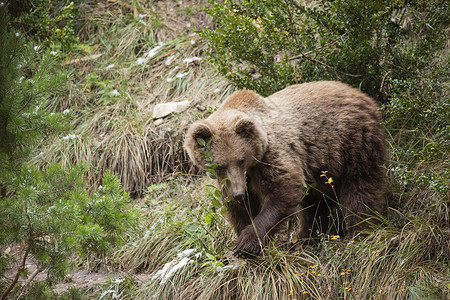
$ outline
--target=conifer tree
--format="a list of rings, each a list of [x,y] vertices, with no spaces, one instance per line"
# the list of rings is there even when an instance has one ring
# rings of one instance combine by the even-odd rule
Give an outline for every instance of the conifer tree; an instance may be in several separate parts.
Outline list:
[[[0,299],[5,299],[11,295],[22,295],[26,293],[36,275],[45,270],[49,280],[60,278],[70,270],[70,256],[76,249],[80,255],[101,257],[108,254],[113,245],[121,241],[121,234],[138,219],[136,210],[129,210],[126,206],[130,200],[128,195],[124,193],[116,176],[107,172],[103,179],[103,187],[91,195],[87,194],[83,176],[84,170],[81,165],[67,170],[57,164],[51,165],[44,170],[40,170],[29,161],[38,154],[40,142],[54,137],[56,133],[65,131],[65,121],[67,114],[63,112],[49,112],[46,108],[46,104],[55,90],[63,87],[69,76],[60,70],[51,52],[33,44],[10,26],[6,5],[0,1],[0,211],[0,265]],[[26,265],[32,262],[37,269],[29,275]],[[19,284],[20,275],[27,278],[24,284]],[[12,279],[4,276],[7,271],[14,274]]]

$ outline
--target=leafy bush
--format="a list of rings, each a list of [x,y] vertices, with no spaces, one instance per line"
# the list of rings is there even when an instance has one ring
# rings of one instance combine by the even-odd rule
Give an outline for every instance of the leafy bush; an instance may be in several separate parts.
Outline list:
[[[203,30],[200,34],[208,40],[212,49],[210,57],[221,73],[233,82],[237,87],[254,89],[264,95],[268,95],[290,84],[325,79],[345,81],[381,100],[385,100],[386,94],[385,77],[403,79],[418,76],[418,72],[434,59],[437,49],[441,48],[446,39],[443,29],[449,26],[448,1],[396,1],[380,0],[372,1],[350,0],[301,2],[292,0],[286,1],[268,0],[266,1],[228,1],[220,2],[212,1],[212,7],[209,12],[217,23],[216,28]]]
[[[46,47],[50,46],[54,49],[61,49],[65,51],[70,50],[78,43],[78,37],[75,33],[74,22],[79,17],[73,1],[61,0],[63,1],[51,1],[40,0],[29,3],[25,2],[21,7],[16,1],[12,1],[11,10],[19,16],[12,21],[16,28],[20,28],[21,32],[34,39],[38,43]]]
[[[448,100],[448,86],[436,79],[446,74],[434,74],[431,78],[424,77],[420,80],[391,80],[393,91],[390,95],[390,101],[384,107],[386,118],[385,124],[388,131],[387,139],[391,149],[391,154],[388,171],[392,192],[395,196],[390,205],[394,207],[400,207],[410,213],[414,213],[430,222],[436,222],[445,227],[449,224],[450,208],[447,201],[448,197],[450,177],[450,104]]]

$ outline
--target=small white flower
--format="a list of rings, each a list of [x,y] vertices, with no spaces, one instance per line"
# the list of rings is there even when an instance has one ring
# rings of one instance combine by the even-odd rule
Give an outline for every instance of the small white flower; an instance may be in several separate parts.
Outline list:
[[[121,95],[120,94],[116,89],[112,91],[111,94],[112,95],[117,96]]]
[[[116,294],[115,290],[109,290],[105,291],[101,294],[100,299],[104,298],[106,295],[111,293],[113,298],[115,298],[114,295]]]
[[[54,56],[58,53],[55,51],[51,51],[50,54]]]
[[[20,35],[17,31],[15,35],[17,36],[15,37],[19,37],[19,35]]]
[[[196,41],[192,39],[190,42],[192,46],[193,45],[197,42]]]
[[[142,20],[139,20],[139,23],[143,24],[144,26],[148,25]]]
[[[139,58],[138,58],[136,62],[137,65],[141,65],[147,62],[148,59],[146,58],[141,58],[143,57]]]
[[[187,72],[183,72],[185,73],[178,73],[176,76],[176,78],[180,78],[184,77],[190,73]]]
[[[195,249],[187,249],[177,254],[177,256],[181,258],[186,257],[188,257],[192,255],[195,251]]]
[[[189,58],[187,58],[183,60],[183,62],[188,63],[190,63],[196,61],[201,61],[202,59],[202,58],[194,56],[195,57]]]
[[[174,67],[169,73],[169,75],[176,71],[177,70],[181,68],[178,66]]]
[[[40,50],[40,46],[34,46],[34,50],[36,51]]]
[[[77,138],[77,135],[73,134],[68,134],[68,135],[63,137],[62,139],[64,140],[68,140]]]
[[[165,65],[168,66],[171,64],[175,56],[176,55],[172,55],[168,57],[167,58],[165,61]]]
[[[143,54],[147,57],[152,57],[157,54],[157,53],[161,48],[164,44],[165,43],[159,43],[158,46],[155,47],[150,50],[147,53]]]
[[[160,283],[161,285],[165,283],[168,279],[180,269],[182,268],[186,265],[194,261],[186,257],[185,257],[180,260],[174,260],[170,262],[165,264],[162,269],[158,270],[152,277],[152,279],[162,278]]]
[[[141,19],[145,18],[147,15],[145,14],[140,14],[137,16]]]
[[[63,114],[67,114],[71,111],[69,109],[65,109],[63,112]]]

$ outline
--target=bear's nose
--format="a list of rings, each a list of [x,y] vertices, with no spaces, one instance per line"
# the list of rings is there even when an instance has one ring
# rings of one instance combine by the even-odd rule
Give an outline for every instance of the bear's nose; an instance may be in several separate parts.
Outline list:
[[[245,194],[244,191],[236,191],[238,192],[234,192],[232,195],[233,198],[237,200],[239,200],[243,198],[244,198]]]

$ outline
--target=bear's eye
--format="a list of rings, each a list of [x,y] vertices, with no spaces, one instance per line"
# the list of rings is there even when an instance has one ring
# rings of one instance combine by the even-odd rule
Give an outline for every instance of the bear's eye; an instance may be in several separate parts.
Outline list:
[[[246,160],[242,159],[238,161],[238,165],[240,166],[244,166],[245,161]]]
[[[222,172],[225,171],[226,167],[227,166],[222,165],[218,165],[216,168],[216,171]]]

